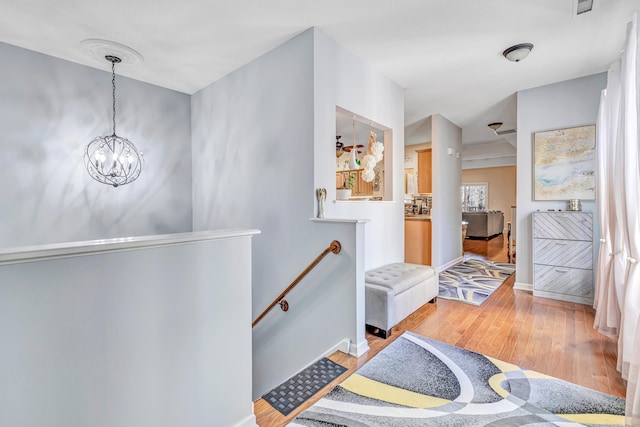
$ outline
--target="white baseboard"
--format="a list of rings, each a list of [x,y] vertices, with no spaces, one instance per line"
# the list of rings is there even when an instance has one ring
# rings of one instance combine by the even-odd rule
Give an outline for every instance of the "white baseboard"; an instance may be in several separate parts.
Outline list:
[[[355,357],[359,357],[366,353],[369,349],[368,343],[366,339],[359,343],[355,345],[348,339],[345,338],[325,352],[321,357],[326,357],[335,352],[336,351],[340,351],[344,353]]]
[[[325,357],[326,357],[332,354],[336,351],[340,351],[346,354],[350,354],[351,348],[351,342],[350,340],[345,338],[330,348],[321,355],[320,358]]]
[[[233,427],[258,427],[256,419],[252,409],[252,414],[240,422],[234,425],[236,426]],[[252,403],[252,408],[253,406],[253,401]]]
[[[366,353],[369,349],[369,344],[366,339],[359,343],[354,345],[349,339],[346,338],[341,341],[323,353],[321,357],[326,357],[336,352],[336,351],[340,351],[351,356],[355,357],[359,357]]]
[[[439,273],[446,270],[447,269],[462,262],[463,262],[464,258],[465,257],[461,256],[443,265],[438,267],[437,270]]]
[[[357,344],[351,346],[351,350],[348,354],[358,358],[370,350],[369,349],[368,343],[366,339],[364,339],[364,340]]]
[[[515,282],[513,287],[514,289],[519,290],[533,292],[533,285],[528,283],[519,282]]]

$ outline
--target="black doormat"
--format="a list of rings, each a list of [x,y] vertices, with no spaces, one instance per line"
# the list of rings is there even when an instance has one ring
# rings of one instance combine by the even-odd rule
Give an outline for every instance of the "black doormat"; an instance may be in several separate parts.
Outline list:
[[[268,403],[281,413],[286,416],[320,390],[347,370],[348,369],[326,358],[322,358],[282,384],[278,386],[263,396]]]

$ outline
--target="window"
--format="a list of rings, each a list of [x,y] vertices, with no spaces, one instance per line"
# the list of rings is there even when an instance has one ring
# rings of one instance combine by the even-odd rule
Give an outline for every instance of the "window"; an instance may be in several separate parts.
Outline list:
[[[461,188],[461,203],[463,212],[468,212],[483,211],[487,209],[488,193],[488,183],[470,183],[468,184],[463,184]]]

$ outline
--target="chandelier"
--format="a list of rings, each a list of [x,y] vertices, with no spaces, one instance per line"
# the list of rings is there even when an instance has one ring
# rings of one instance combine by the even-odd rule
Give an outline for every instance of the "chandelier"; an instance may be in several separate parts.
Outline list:
[[[112,117],[113,133],[108,136],[97,137],[86,146],[84,158],[86,170],[92,178],[99,182],[116,187],[130,183],[136,180],[141,173],[143,160],[142,153],[138,151],[132,142],[127,139],[116,135],[116,109],[115,64],[122,62],[119,57],[107,54],[104,58],[112,64]]]

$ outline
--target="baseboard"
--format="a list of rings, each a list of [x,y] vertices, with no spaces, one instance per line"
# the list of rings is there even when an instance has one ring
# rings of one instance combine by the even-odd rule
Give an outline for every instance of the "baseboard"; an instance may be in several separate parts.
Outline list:
[[[258,427],[258,426],[255,415],[252,412],[252,414],[240,422],[234,425],[236,426],[233,427]],[[253,407],[253,401],[252,403],[252,409]]]
[[[364,339],[364,340],[357,344],[351,346],[351,350],[348,354],[352,355],[350,356],[358,357],[358,358],[370,350],[369,349],[368,343],[366,339]]]
[[[464,258],[465,257],[461,256],[443,265],[438,267],[437,270],[439,273],[446,270],[448,268],[463,262]]]
[[[366,353],[369,349],[368,343],[366,339],[359,343],[355,345],[348,339],[345,338],[322,354],[321,358],[322,357],[326,357],[332,354],[336,351],[340,351],[344,353],[355,357],[359,357]]]
[[[350,354],[351,348],[351,342],[350,340],[345,338],[330,348],[321,355],[320,358],[329,356],[330,355],[337,351],[340,351],[346,354]]]
[[[515,282],[513,288],[517,290],[527,291],[529,292],[533,292],[533,285],[528,283],[519,282]]]

